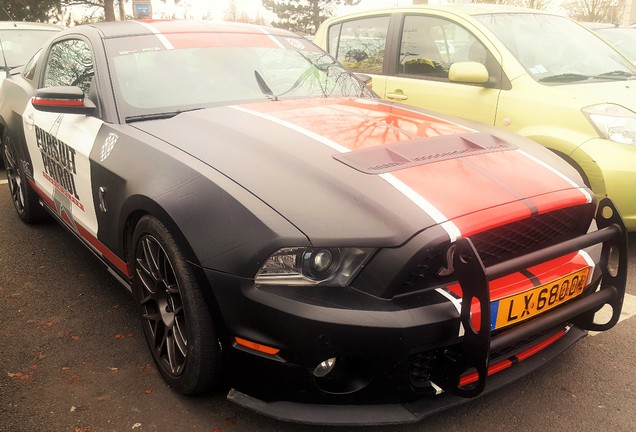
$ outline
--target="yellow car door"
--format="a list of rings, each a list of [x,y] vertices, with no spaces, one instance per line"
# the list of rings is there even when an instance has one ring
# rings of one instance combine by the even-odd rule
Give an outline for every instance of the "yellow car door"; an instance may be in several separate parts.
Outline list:
[[[383,98],[448,114],[460,116],[491,125],[495,122],[498,99],[501,91],[511,85],[503,75],[499,60],[499,55],[493,55],[493,50],[489,49],[469,31],[458,23],[439,17],[422,14],[406,14],[401,25],[398,51],[393,64],[388,65],[389,74],[384,88],[374,84],[374,90]]]

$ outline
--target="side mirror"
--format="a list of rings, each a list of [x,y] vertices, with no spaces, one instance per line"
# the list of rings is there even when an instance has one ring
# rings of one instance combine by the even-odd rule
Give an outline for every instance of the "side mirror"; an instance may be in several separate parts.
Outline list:
[[[60,86],[56,87],[42,88],[37,90],[36,94],[31,100],[34,108],[40,111],[67,114],[78,114],[89,115],[95,111],[96,107],[93,102],[85,98],[84,93],[79,87],[73,86]]]
[[[449,80],[452,82],[475,84],[486,84],[489,80],[489,75],[487,69],[483,64],[476,62],[471,62],[456,62],[451,65],[449,71]]]

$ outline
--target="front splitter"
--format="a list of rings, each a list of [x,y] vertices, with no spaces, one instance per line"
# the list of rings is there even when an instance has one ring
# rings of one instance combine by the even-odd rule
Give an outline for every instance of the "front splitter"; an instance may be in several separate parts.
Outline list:
[[[258,413],[281,420],[297,423],[342,426],[386,425],[393,424],[413,423],[441,411],[470,401],[472,399],[459,397],[448,393],[443,393],[437,396],[424,398],[407,403],[364,405],[343,405],[307,404],[285,401],[279,401],[267,402],[250,396],[231,388],[227,396],[228,400]],[[536,369],[548,362],[588,334],[587,332],[572,326],[565,335],[545,349],[504,371],[488,378],[485,390],[478,396],[483,396],[527,375]]]

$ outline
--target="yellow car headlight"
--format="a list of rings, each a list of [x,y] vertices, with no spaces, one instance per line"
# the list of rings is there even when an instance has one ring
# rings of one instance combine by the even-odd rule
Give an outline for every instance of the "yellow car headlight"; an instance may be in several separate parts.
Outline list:
[[[587,117],[598,132],[600,136],[618,143],[636,146],[636,113],[619,105],[611,104],[600,104],[584,108],[582,111]]]

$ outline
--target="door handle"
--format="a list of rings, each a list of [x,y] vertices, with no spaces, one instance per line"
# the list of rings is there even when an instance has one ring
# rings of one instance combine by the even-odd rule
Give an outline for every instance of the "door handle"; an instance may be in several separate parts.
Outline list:
[[[389,99],[395,100],[399,100],[403,101],[408,99],[408,96],[404,94],[402,90],[398,89],[391,93],[387,93],[386,96]]]

